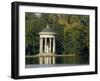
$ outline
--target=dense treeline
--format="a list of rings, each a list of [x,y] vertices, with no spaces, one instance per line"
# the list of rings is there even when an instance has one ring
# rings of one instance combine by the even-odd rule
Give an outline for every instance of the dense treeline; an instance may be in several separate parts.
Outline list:
[[[74,15],[58,14],[54,14],[38,13],[30,13],[26,12],[25,21],[26,26],[24,27],[26,28],[25,31],[26,52],[27,55],[34,55],[39,53],[39,34],[38,34],[42,29],[46,27],[46,26],[48,23],[50,27],[57,33],[56,38],[56,53],[59,54],[71,54],[84,55],[88,55],[89,53],[89,16],[87,15]]]

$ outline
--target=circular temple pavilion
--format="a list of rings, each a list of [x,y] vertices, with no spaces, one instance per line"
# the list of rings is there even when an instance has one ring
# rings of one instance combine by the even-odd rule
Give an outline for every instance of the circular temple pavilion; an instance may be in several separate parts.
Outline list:
[[[56,45],[55,41],[56,43],[55,39],[55,35],[56,33],[52,30],[53,29],[48,26],[50,25],[47,25],[46,28],[45,28],[40,32],[39,33],[39,41],[40,39],[39,46],[39,51],[40,49],[39,54],[39,64],[55,64],[55,53],[56,49]]]

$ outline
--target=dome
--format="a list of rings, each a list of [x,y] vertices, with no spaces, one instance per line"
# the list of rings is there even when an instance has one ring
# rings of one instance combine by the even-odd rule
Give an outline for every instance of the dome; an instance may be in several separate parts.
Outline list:
[[[45,28],[40,32],[38,33],[41,34],[56,34],[53,29],[48,26],[50,25],[47,25],[46,28]]]

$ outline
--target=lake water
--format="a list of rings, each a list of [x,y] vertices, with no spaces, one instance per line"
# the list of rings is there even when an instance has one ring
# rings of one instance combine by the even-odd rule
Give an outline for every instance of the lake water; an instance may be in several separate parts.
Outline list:
[[[79,66],[90,65],[88,64],[29,64],[25,65],[25,68],[35,68],[48,67],[59,67],[72,66]]]

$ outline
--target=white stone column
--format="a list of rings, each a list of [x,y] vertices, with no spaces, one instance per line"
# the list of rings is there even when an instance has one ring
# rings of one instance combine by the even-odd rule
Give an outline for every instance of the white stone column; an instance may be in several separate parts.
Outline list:
[[[53,53],[55,53],[55,38],[53,38]]]
[[[40,53],[43,53],[43,38],[40,38]]]
[[[45,53],[47,53],[47,38],[45,38]]]
[[[51,52],[51,38],[49,38],[50,42],[50,54]]]
[[[41,37],[39,42],[40,44],[39,50],[41,54]]]

